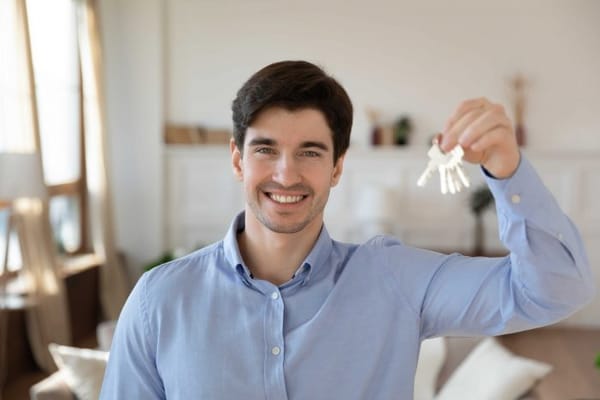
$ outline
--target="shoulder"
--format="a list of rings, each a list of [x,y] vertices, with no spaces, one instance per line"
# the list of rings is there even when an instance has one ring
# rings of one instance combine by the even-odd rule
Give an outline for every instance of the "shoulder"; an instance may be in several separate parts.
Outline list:
[[[150,292],[155,296],[165,293],[172,295],[188,290],[188,288],[199,288],[208,280],[216,274],[223,273],[227,273],[226,262],[223,249],[223,242],[221,241],[215,243],[184,256],[154,268],[143,275],[141,280],[146,292]]]
[[[380,235],[374,237],[358,247],[355,253],[368,259],[371,269],[376,269],[386,276],[391,276],[403,286],[418,284],[426,285],[441,265],[448,259],[448,255],[429,250],[408,245],[404,243],[395,237],[387,235]]]
[[[356,250],[362,252],[369,254],[374,258],[385,264],[391,263],[395,265],[401,264],[408,265],[437,264],[442,261],[447,255],[430,250],[416,247],[404,243],[399,239],[389,235],[379,235],[370,239],[363,244],[359,245]]]
[[[381,274],[387,279],[391,273],[396,279],[406,283],[418,281],[427,282],[439,267],[448,259],[448,255],[425,249],[407,245],[395,237],[387,235],[378,235],[361,244],[351,244],[333,241],[332,259],[341,261],[344,266],[352,266],[352,268],[368,268],[370,274]]]
[[[407,245],[397,238],[380,234],[359,245],[351,245],[335,242],[334,251],[347,252],[344,264],[345,274],[356,279],[363,284],[375,287],[383,294],[391,292],[395,299],[405,303],[412,310],[415,315],[419,315],[420,308],[427,289],[433,277],[449,256],[436,252]]]

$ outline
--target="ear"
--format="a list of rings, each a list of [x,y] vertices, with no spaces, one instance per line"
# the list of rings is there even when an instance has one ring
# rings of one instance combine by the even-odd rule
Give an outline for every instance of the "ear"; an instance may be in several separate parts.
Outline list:
[[[331,180],[331,185],[329,186],[333,187],[337,185],[341,177],[343,171],[343,167],[345,156],[345,154],[342,154],[338,159],[334,167]]]
[[[232,167],[234,174],[238,180],[243,181],[243,171],[242,156],[241,152],[238,148],[233,137],[230,140],[230,148],[232,164]]]

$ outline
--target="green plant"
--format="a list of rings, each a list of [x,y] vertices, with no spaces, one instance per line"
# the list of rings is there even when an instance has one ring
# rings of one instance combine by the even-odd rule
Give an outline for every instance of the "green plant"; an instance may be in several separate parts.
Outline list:
[[[472,192],[469,198],[469,207],[475,218],[474,239],[473,256],[482,255],[484,250],[485,233],[483,225],[482,213],[495,202],[492,194],[487,185],[481,185]]]
[[[174,252],[170,251],[164,251],[160,256],[146,264],[144,267],[144,271],[148,271],[154,268],[155,267],[170,261],[174,260],[175,258]]]
[[[159,256],[153,260],[148,262],[144,267],[144,271],[148,271],[159,265],[169,262],[177,258],[181,257],[190,252],[201,248],[205,246],[203,243],[199,243],[193,248],[187,250],[183,248],[176,248],[173,250],[169,250],[165,251]]]
[[[397,145],[404,145],[408,144],[408,139],[411,132],[413,128],[411,119],[407,116],[403,116],[397,120],[394,125],[394,143]]]
[[[469,204],[471,211],[476,217],[483,213],[494,201],[493,196],[487,185],[481,185],[473,191],[469,199]]]
[[[596,368],[600,369],[600,353],[598,353],[596,357],[595,364]]]

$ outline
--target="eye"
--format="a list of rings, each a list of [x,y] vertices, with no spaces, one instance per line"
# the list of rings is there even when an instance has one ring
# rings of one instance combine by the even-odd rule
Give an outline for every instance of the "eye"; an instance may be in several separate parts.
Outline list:
[[[255,153],[260,154],[275,154],[275,150],[273,148],[267,147],[259,147],[255,149]]]
[[[302,154],[303,156],[312,158],[315,157],[320,157],[321,155],[319,152],[311,150],[306,150],[302,152]]]

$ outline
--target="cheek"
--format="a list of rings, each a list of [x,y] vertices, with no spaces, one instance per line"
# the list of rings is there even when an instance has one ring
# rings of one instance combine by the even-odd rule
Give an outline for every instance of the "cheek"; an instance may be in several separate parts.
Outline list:
[[[269,169],[266,163],[254,160],[255,161],[244,161],[243,166],[243,179],[246,184],[247,185],[251,186],[260,182],[260,181],[265,179],[265,177],[269,175]]]

